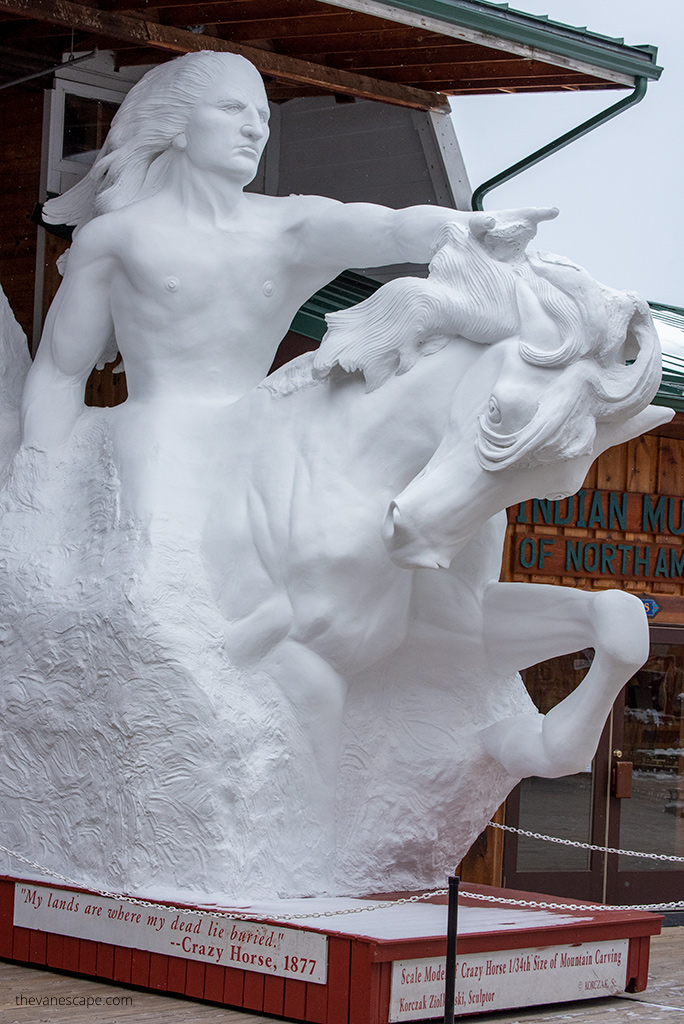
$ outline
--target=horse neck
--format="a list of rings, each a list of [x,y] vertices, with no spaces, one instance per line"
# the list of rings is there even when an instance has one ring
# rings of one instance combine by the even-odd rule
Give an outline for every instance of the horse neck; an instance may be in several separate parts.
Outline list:
[[[404,486],[431,458],[448,430],[452,403],[463,376],[483,352],[483,347],[462,340],[450,341],[440,350],[418,360],[408,372],[392,377],[376,390],[369,393],[361,376],[355,373],[352,379],[333,382],[330,386],[331,409],[338,409],[345,424],[344,440],[346,445],[357,452],[359,460],[372,462],[390,489]]]

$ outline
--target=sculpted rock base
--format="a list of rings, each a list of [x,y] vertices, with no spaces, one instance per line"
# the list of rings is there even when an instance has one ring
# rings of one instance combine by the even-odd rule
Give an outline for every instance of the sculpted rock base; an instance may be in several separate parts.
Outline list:
[[[4,844],[86,885],[125,891],[215,893],[225,895],[309,892],[321,881],[306,805],[287,796],[306,787],[309,766],[297,743],[298,725],[270,678],[256,671],[247,678],[224,654],[215,613],[189,561],[191,551],[152,552],[144,536],[117,518],[117,482],[107,450],[106,432],[89,418],[69,449],[69,461],[48,469],[29,453],[17,462],[4,504],[5,524],[16,515],[22,527],[3,531],[2,590],[5,686],[2,691],[3,761],[0,804]],[[32,493],[34,506],[27,512],[20,496]]]

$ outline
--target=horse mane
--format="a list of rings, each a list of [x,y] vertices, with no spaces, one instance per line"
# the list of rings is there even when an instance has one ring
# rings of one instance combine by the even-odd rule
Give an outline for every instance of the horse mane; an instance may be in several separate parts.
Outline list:
[[[460,338],[488,345],[517,332],[518,318],[515,302],[515,276],[509,266],[490,257],[472,234],[455,223],[448,223],[440,231],[435,242],[435,254],[430,262],[428,278],[398,278],[384,285],[369,298],[355,306],[326,316],[328,330],[314,360],[314,374],[325,377],[336,364],[348,372],[362,371],[370,392],[383,385],[392,376],[408,372],[418,359],[436,352],[450,340]]]
[[[550,376],[549,385],[540,393],[536,412],[524,426],[508,436],[481,415],[474,444],[482,468],[492,471],[515,467],[523,468],[590,454],[593,449],[597,422],[630,417],[649,404],[660,382],[659,346],[646,304],[639,295],[607,289],[576,264],[551,254],[533,252],[511,263],[494,259],[470,232],[451,222],[441,230],[427,279],[399,278],[387,283],[363,303],[327,316],[328,330],[318,351],[296,359],[260,384],[278,398],[317,384],[337,368],[344,373],[361,372],[368,392],[380,387],[393,376],[408,372],[418,360],[460,337],[485,346],[517,336],[519,356],[527,363],[559,372]]]
[[[646,301],[636,293],[613,290],[596,282],[582,268],[575,268],[582,275],[574,279],[579,333],[567,347],[566,358],[552,364],[565,372],[555,375],[540,395],[536,412],[522,428],[510,435],[501,434],[487,422],[486,413],[479,417],[476,444],[478,459],[483,469],[492,471],[516,467],[521,469],[589,455],[593,452],[597,423],[629,419],[650,404],[658,389],[662,373],[659,342]],[[531,358],[521,343],[520,352],[527,361],[548,367],[549,363]]]
[[[335,365],[348,373],[359,371],[364,375],[368,392],[376,390],[392,376],[408,372],[419,357],[432,353],[445,345],[448,338],[441,336],[445,309],[444,297],[425,280],[417,278],[398,278],[384,285],[369,298],[350,308],[325,315],[328,329],[314,360],[314,375],[324,379]]]
[[[419,358],[432,354],[451,340],[462,339],[487,346],[514,335],[520,336],[520,354],[528,363],[552,369],[564,366],[597,348],[606,328],[593,294],[598,286],[582,268],[562,258],[536,252],[510,263],[493,257],[471,231],[453,222],[443,225],[435,241],[435,253],[430,263],[428,279],[398,278],[381,287],[371,297],[351,308],[326,315],[328,330],[314,359],[313,375],[325,377],[336,364],[347,372],[362,371],[370,392],[383,385],[392,376],[408,372]],[[522,322],[529,322],[529,306],[521,309],[521,280],[532,290],[531,300],[542,314],[536,343],[527,338]],[[595,319],[584,314],[587,306],[591,308]]]

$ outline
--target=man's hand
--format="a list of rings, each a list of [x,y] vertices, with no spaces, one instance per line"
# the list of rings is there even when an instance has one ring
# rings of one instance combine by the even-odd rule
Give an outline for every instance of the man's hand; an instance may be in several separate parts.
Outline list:
[[[524,209],[492,212],[478,212],[471,215],[468,225],[471,234],[476,238],[491,257],[501,262],[515,262],[521,259],[529,242],[535,237],[539,222],[557,218],[559,212],[557,208],[522,208]]]

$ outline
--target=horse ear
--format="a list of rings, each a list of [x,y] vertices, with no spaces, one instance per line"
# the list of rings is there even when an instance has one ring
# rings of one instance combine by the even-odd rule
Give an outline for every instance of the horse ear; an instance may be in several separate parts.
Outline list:
[[[644,407],[656,395],[662,375],[660,343],[647,304],[637,293],[609,293],[607,303],[610,322],[610,337],[613,360],[605,366],[592,384],[597,401],[596,414],[601,421],[626,417],[629,423],[633,411]],[[622,360],[631,356],[634,360],[626,363]]]

